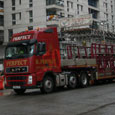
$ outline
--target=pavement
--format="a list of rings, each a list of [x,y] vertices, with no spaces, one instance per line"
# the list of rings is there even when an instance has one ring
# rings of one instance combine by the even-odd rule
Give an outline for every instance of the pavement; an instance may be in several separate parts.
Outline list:
[[[17,95],[12,91],[14,90],[7,90],[0,91],[1,94],[0,99],[0,115],[27,115],[25,114],[32,115],[115,115],[115,83],[110,83],[112,84],[105,84],[93,86],[91,86],[87,88],[78,88],[74,90],[67,90],[69,89],[60,90],[50,94],[44,94],[46,95],[41,94],[40,90],[39,89],[31,90],[27,90],[27,92],[25,94],[21,95]]]
[[[9,89],[3,89],[5,90],[0,90],[0,96],[2,96],[11,95],[13,92],[13,90]]]

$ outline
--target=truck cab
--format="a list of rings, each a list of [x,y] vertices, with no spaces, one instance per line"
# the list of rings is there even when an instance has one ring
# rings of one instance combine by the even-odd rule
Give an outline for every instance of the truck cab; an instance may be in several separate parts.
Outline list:
[[[60,63],[59,40],[58,42],[57,29],[55,28],[42,28],[42,29],[30,31],[21,32],[21,33],[14,34],[11,40],[7,45],[5,51],[4,68],[4,72],[6,79],[6,88],[13,89],[16,93],[20,94],[24,92],[25,92],[26,89],[35,88],[41,88],[43,85],[43,81],[45,76],[49,76],[49,74],[53,76],[54,71],[56,73],[61,72]],[[49,83],[49,87],[51,85],[48,79],[47,82],[47,86]],[[44,90],[43,87],[42,90]]]

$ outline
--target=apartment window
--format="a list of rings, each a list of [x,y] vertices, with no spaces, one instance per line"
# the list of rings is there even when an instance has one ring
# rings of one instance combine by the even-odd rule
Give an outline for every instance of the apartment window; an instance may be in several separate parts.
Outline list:
[[[77,4],[77,14],[81,14],[79,13],[83,11],[83,5]]]
[[[12,21],[12,25],[16,25],[16,21]]]
[[[109,24],[107,24],[107,31],[109,31]]]
[[[3,1],[0,1],[0,8],[3,8],[4,6],[4,5]]]
[[[67,1],[67,7],[69,7],[69,1]]]
[[[77,4],[77,14],[79,14],[79,4]]]
[[[19,14],[19,20],[21,20],[21,11]]]
[[[77,10],[79,10],[79,4],[77,4]]]
[[[30,23],[33,22],[33,11],[29,11],[29,21]]]
[[[3,43],[4,37],[4,31],[2,30],[0,30],[0,43]]]
[[[21,0],[19,0],[19,4],[21,5]]]
[[[12,20],[16,20],[16,15],[14,14],[12,14]]]
[[[108,22],[108,14],[106,13],[104,13],[104,16]]]
[[[95,7],[97,7],[98,0],[88,0],[88,5]]]
[[[3,26],[4,24],[4,16],[2,15],[0,15],[0,26]]]
[[[114,22],[114,16],[113,15],[111,16],[112,20],[112,25]]]
[[[73,2],[71,2],[71,7],[73,10]]]
[[[33,4],[29,4],[29,7],[33,7]]]
[[[12,14],[12,25],[16,25],[16,14]]]
[[[103,4],[103,5],[106,10],[107,13],[108,10],[108,5],[105,1]]]
[[[31,11],[33,10],[29,11],[29,17],[32,18],[33,16],[33,11]]]
[[[11,29],[9,29],[8,32],[9,38],[9,42],[11,39],[13,34],[13,30]]]
[[[31,24],[33,22],[33,18],[30,18],[29,21]]]
[[[29,0],[29,7],[33,7],[33,0]]]
[[[15,0],[12,0],[12,10],[15,10]]]
[[[73,2],[67,1],[67,7],[69,7],[73,9]]]
[[[83,6],[81,4],[81,11],[83,11]]]
[[[46,5],[51,5],[56,3],[56,0],[46,0]]]
[[[111,13],[113,13],[113,5],[111,5]]]
[[[99,12],[95,10],[89,8],[88,11],[89,9],[89,14],[92,14],[93,18],[96,19],[98,18],[98,14]]]
[[[15,10],[15,7],[13,5],[12,10]]]
[[[15,6],[15,0],[12,0],[12,6]]]
[[[112,28],[113,33],[115,29],[115,28],[113,25]]]

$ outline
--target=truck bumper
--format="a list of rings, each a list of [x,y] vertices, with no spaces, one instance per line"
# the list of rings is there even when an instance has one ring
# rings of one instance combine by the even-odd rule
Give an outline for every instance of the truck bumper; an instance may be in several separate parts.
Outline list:
[[[37,82],[37,84],[36,85],[28,86],[24,85],[26,86],[19,86],[21,85],[17,86],[11,86],[5,85],[5,88],[8,89],[33,89],[42,87],[42,82]]]
[[[20,86],[16,87],[12,86],[5,86],[6,89],[30,89],[41,88],[37,86]]]

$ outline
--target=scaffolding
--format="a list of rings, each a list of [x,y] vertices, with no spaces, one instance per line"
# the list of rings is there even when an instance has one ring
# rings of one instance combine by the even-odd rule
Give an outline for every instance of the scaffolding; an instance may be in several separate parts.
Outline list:
[[[87,51],[88,49],[87,53],[91,52],[89,47],[91,47],[92,43],[102,44],[106,44],[104,43],[111,45],[115,44],[115,34],[110,32],[105,32],[101,30],[98,30],[90,28],[82,28],[78,29],[66,28],[67,29],[62,29],[59,35],[60,44],[61,56],[62,58],[66,58],[69,50],[73,50],[72,51],[70,55],[74,55],[77,49],[78,48],[75,48],[75,46],[77,47],[78,46],[82,48],[79,48],[80,50],[81,55],[85,55],[85,52],[84,47],[87,47]],[[71,48],[73,49],[70,49]]]

